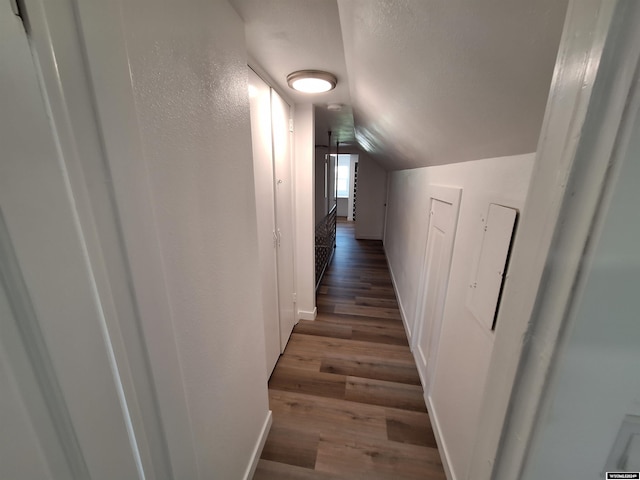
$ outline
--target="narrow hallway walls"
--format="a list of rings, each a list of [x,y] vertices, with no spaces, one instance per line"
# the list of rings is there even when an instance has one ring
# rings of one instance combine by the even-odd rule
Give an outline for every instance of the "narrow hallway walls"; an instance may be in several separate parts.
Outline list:
[[[467,294],[482,237],[482,219],[492,202],[522,210],[534,159],[534,154],[480,160],[456,164],[391,172],[385,243],[385,248],[397,293],[403,318],[410,328],[420,321],[416,309],[421,292],[418,291],[427,238],[430,185],[462,187],[461,203],[446,300],[435,374],[432,390],[425,393],[431,411],[434,428],[441,441],[440,448],[445,462],[458,478],[464,478],[468,468],[480,411],[485,380],[493,346],[494,332],[483,327],[466,306]]]
[[[316,315],[315,294],[315,262],[314,245],[315,225],[314,221],[315,199],[315,166],[314,109],[311,104],[297,104],[294,109],[294,185],[295,197],[296,291],[297,295],[296,314],[296,319],[314,320]]]
[[[365,152],[361,152],[359,156],[356,213],[355,238],[359,239],[368,239],[381,240],[383,235],[385,215],[385,211],[387,180],[387,172],[373,159]]]
[[[140,324],[146,344],[170,458],[175,478],[242,478],[251,473],[251,464],[269,420],[264,355],[264,333],[260,306],[259,271],[244,32],[243,23],[228,2],[164,2],[161,9],[155,2],[137,0],[126,2],[78,2],[78,17],[86,44],[87,62],[95,93],[97,114],[102,128],[107,159],[125,247],[131,270],[131,282],[140,313]]]

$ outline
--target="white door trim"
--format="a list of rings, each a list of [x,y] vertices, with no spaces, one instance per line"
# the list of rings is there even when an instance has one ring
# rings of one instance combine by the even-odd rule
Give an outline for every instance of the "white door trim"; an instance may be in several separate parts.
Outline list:
[[[25,0],[32,45],[37,54],[42,78],[75,204],[99,298],[132,423],[145,474],[158,479],[197,478],[195,451],[173,327],[167,295],[154,295],[159,291],[167,291],[162,259],[155,236],[156,223],[148,184],[135,183],[132,170],[145,167],[131,158],[143,158],[130,76],[119,74],[129,72],[127,51],[123,35],[120,2],[111,2],[62,0],[54,5],[42,0]],[[92,53],[111,59],[112,64],[125,66],[100,73],[100,62],[91,70]],[[136,209],[117,209],[117,198],[136,196]],[[120,221],[125,232],[134,224],[141,235],[125,237],[117,225]],[[107,144],[111,158],[120,159],[118,165],[106,165]],[[153,342],[143,342],[152,331]],[[112,192],[119,184],[124,190]],[[147,282],[148,277],[154,279],[154,286]],[[100,36],[108,31],[108,41]],[[126,285],[125,289],[112,287]]]
[[[143,478],[147,443],[132,425],[141,420],[130,377],[130,365],[122,353],[123,341],[114,313],[114,302],[107,300],[109,285],[105,284],[103,259],[96,256],[98,246],[95,223],[89,214],[88,190],[78,166],[80,158],[90,163],[102,158],[99,143],[88,147],[95,138],[96,127],[85,77],[73,6],[68,0],[56,3],[54,15],[50,15],[43,3],[35,0],[21,4],[24,27],[15,16],[8,25],[14,27],[20,24],[21,39],[12,27],[9,46],[15,54],[8,67],[20,84],[11,98],[25,108],[13,109],[11,124],[15,131],[3,127],[4,132],[18,139],[27,134],[35,148],[16,148],[13,141],[7,142],[7,160],[3,164],[2,206],[6,223],[3,236],[5,292],[20,332],[20,341],[25,347],[37,385],[48,408],[44,411],[33,410],[35,391],[25,403],[40,434],[49,419],[54,426],[73,478],[88,477],[99,479],[111,475]],[[61,82],[73,76],[75,102],[66,100]],[[9,352],[8,364],[18,365],[20,345],[13,344]],[[71,128],[70,112],[83,115],[88,111],[91,115],[82,118],[81,128]],[[44,434],[42,447],[49,459],[51,437]],[[9,8],[5,1],[1,16],[6,16]],[[51,464],[55,472],[62,463]],[[109,182],[104,179],[98,191]]]

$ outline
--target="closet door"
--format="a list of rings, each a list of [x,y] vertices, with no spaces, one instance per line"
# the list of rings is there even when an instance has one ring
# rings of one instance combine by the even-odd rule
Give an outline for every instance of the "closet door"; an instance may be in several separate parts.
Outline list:
[[[429,394],[433,383],[436,365],[447,290],[461,194],[461,189],[450,187],[431,186],[431,203],[428,215],[428,233],[424,266],[423,271],[423,302],[419,319],[419,324],[414,327],[416,334],[414,349],[417,349],[417,365],[423,381],[425,392]]]
[[[291,133],[289,129],[290,107],[272,88],[271,95],[271,107],[273,150],[275,181],[276,211],[276,229],[278,248],[278,277],[280,320],[280,342],[281,352],[283,352],[295,324],[294,297],[294,260],[293,251],[294,247],[293,228],[293,195],[291,149]]]
[[[273,155],[271,125],[271,89],[253,70],[249,69],[249,85],[251,124],[253,153],[258,238],[265,334],[267,378],[271,373],[281,353],[278,299],[277,253],[277,240],[275,223]]]

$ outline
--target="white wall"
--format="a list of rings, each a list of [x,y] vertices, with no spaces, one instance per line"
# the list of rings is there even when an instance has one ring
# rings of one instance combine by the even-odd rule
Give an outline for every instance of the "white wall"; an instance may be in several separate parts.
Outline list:
[[[156,387],[169,453],[176,478],[241,478],[247,474],[269,417],[264,359],[264,337],[260,301],[256,221],[243,23],[227,2],[165,2],[160,9],[154,2],[144,0],[121,3],[85,2],[78,6],[95,93],[125,246],[130,261],[132,281]]]
[[[337,203],[337,216],[343,217],[347,217],[348,211],[348,198],[338,198],[336,199]]]
[[[633,138],[610,201],[604,196],[601,222],[596,231],[594,243],[588,252],[583,279],[579,282],[577,296],[570,311],[566,337],[560,347],[553,366],[550,385],[544,397],[542,410],[536,423],[523,478],[529,480],[544,478],[579,478],[589,480],[601,479],[608,456],[625,415],[640,415],[640,382],[638,378],[638,366],[640,362],[640,328],[638,323],[640,272],[640,257],[637,252],[640,241],[640,193],[636,182],[640,175],[640,120],[633,129]]]
[[[314,188],[315,126],[313,105],[295,105],[294,122],[294,159],[295,181],[295,208],[296,282],[297,308],[296,319],[314,320],[316,315],[315,298],[315,259]]]
[[[356,197],[356,208],[355,237],[359,239],[382,239],[384,228],[387,178],[387,172],[373,159],[363,152],[359,155],[358,178]]]
[[[385,248],[398,295],[403,318],[410,328],[415,320],[421,267],[425,253],[429,203],[429,185],[455,186],[463,189],[444,314],[438,358],[431,396],[433,422],[441,437],[444,454],[456,478],[465,479],[475,437],[485,379],[493,345],[493,333],[484,328],[465,306],[473,266],[482,238],[481,220],[488,210],[489,202],[522,209],[534,159],[534,154],[517,156],[487,159],[457,164],[400,171],[390,173]],[[356,224],[361,220],[360,174],[359,170]],[[363,171],[368,168],[361,164]]]

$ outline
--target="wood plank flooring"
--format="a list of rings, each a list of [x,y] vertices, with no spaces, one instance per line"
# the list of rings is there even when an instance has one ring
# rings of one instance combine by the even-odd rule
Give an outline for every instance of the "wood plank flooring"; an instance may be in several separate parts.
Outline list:
[[[269,383],[270,407],[273,413],[273,423],[254,477],[259,480],[411,479],[446,480],[425,405],[417,370],[407,342],[381,241],[355,241],[353,223],[338,222],[337,247],[334,258],[325,275],[317,295],[318,316],[316,321],[300,321],[295,328],[284,354],[280,357]]]

